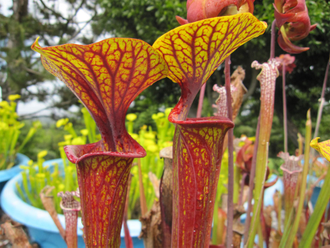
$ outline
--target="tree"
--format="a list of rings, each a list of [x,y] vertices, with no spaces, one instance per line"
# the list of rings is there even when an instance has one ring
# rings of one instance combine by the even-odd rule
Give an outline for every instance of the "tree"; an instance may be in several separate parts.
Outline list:
[[[166,32],[174,28],[180,26],[174,17],[177,15],[182,16],[186,15],[186,0],[141,0],[137,1],[125,0],[118,1],[114,0],[100,0],[99,3],[102,10],[97,17],[97,21],[93,23],[93,31],[97,34],[103,34],[107,36],[126,37],[141,39],[152,45],[157,38]],[[156,83],[141,93],[140,97],[134,101],[134,106],[128,110],[139,114],[135,123],[137,128],[145,124],[150,125],[154,124],[151,115],[166,107],[173,107],[179,98],[181,93],[179,86],[167,78]]]
[[[78,40],[82,43],[91,43],[94,39],[92,35],[87,33],[82,33],[96,15],[97,11],[95,2],[84,0],[74,1],[68,0],[60,6],[58,2],[45,1],[43,0],[30,2],[27,0],[13,0],[13,4],[10,10],[8,15],[0,14],[0,84],[2,91],[2,98],[6,100],[9,94],[19,94],[22,96],[21,100],[26,102],[36,97],[39,101],[44,101],[52,95],[57,94],[61,97],[61,101],[54,104],[54,107],[60,107],[66,109],[74,104],[78,104],[75,97],[72,97],[72,93],[64,87],[58,87],[52,92],[40,86],[47,80],[54,80],[54,77],[44,70],[41,65],[40,60],[30,48],[35,39],[39,36],[42,44],[47,45],[57,45]],[[88,12],[89,18],[80,23],[78,16],[83,11]],[[32,85],[36,86],[37,92],[31,90]],[[65,13],[62,9],[66,9]]]
[[[303,132],[307,109],[312,107],[312,117],[316,119],[318,98],[320,97],[325,68],[330,50],[330,43],[328,38],[330,33],[330,3],[324,0],[307,1],[312,24],[318,23],[316,30],[312,31],[307,38],[299,42],[299,46],[309,46],[310,50],[304,53],[296,55],[297,68],[287,77],[287,96],[289,131],[291,142],[291,154],[295,148],[297,131]],[[97,33],[105,32],[118,37],[127,37],[140,38],[152,44],[156,38],[171,29],[178,26],[175,19],[175,15],[185,17],[185,7],[186,1],[174,0],[144,0],[136,1],[124,0],[120,1],[112,0],[100,0],[100,5],[103,10],[98,17],[98,24],[93,25]],[[235,51],[231,57],[233,69],[240,64],[246,71],[246,78],[244,82],[249,91],[243,102],[243,113],[239,117],[239,123],[236,127],[235,132],[238,137],[243,129],[250,136],[255,135],[255,128],[259,111],[259,85],[255,78],[259,72],[251,68],[252,61],[266,62],[269,58],[270,44],[270,27],[274,17],[273,0],[256,0],[254,13],[259,19],[267,22],[269,27],[264,35],[247,43]],[[163,100],[160,94],[169,95],[173,90],[177,93],[172,104],[176,103],[180,91],[169,81],[163,81],[146,91],[142,102],[136,102],[136,106],[144,106],[139,109],[135,108],[135,111],[143,111],[148,104],[156,105],[161,102],[153,96],[159,96],[159,100]],[[277,118],[275,118],[274,127],[274,138],[282,139],[282,111],[281,81],[279,77],[277,86],[275,108]],[[206,96],[213,101],[211,86],[216,83],[223,82],[223,68],[213,74],[208,83],[209,84]],[[282,141],[272,139],[280,145],[271,146],[271,153],[274,157],[282,147]],[[330,138],[328,129],[325,124],[320,132],[324,139]],[[325,106],[323,119],[328,119],[330,109]],[[276,56],[286,53],[277,45],[276,50]],[[324,97],[329,100],[329,86]],[[162,89],[158,94],[156,86]]]
[[[186,17],[186,0],[141,0],[137,1],[125,0],[119,1],[115,0],[79,1],[66,0],[67,8],[72,10],[62,14],[60,7],[52,2],[38,1],[33,2],[34,14],[29,13],[28,0],[16,0],[12,10],[12,14],[8,16],[0,15],[1,64],[1,84],[5,98],[8,94],[17,93],[22,94],[24,102],[36,96],[41,101],[47,99],[50,93],[40,87],[37,93],[31,92],[27,86],[40,84],[44,81],[53,78],[41,69],[39,61],[31,51],[29,47],[38,34],[45,45],[53,45],[76,41],[83,43],[91,43],[101,35],[111,37],[128,37],[142,39],[151,44],[160,36],[171,29],[179,26],[175,18],[176,15]],[[308,108],[312,107],[312,118],[316,119],[318,100],[321,90],[325,68],[330,48],[330,42],[328,38],[330,34],[330,3],[324,0],[307,1],[312,24],[318,23],[316,30],[312,31],[308,37],[300,41],[298,45],[311,47],[309,51],[296,55],[296,68],[287,78],[287,95],[289,131],[291,139],[291,153],[296,145],[295,137],[298,131],[303,132],[306,112]],[[249,42],[235,51],[231,57],[233,69],[240,64],[246,71],[246,78],[244,82],[249,91],[245,99],[235,132],[237,136],[241,134],[243,129],[247,135],[254,135],[255,126],[259,110],[259,85],[256,79],[258,71],[250,69],[253,59],[262,62],[268,61],[270,46],[270,27],[274,18],[273,1],[269,0],[256,0],[254,13],[259,19],[267,22],[269,27],[264,35]],[[140,125],[153,123],[145,117],[168,106],[174,106],[180,96],[180,88],[169,80],[162,80],[146,90],[134,103],[130,111],[140,113]],[[277,116],[274,131],[277,135],[272,137],[281,138],[282,128],[281,120],[282,112],[281,81],[279,77],[277,86],[275,107]],[[213,84],[223,82],[223,68],[213,74],[208,83],[206,94],[210,106],[215,97],[211,89]],[[71,94],[64,88],[58,88],[53,94],[60,94],[61,100],[58,107],[67,108],[73,104],[77,104]],[[89,17],[83,24],[79,23],[78,14],[85,10],[89,13]],[[320,135],[330,139],[328,125],[322,125]],[[93,30],[89,33],[81,33],[82,29],[90,24]],[[323,120],[329,119],[329,107],[325,106]],[[276,45],[276,56],[285,53]],[[271,148],[273,155],[282,148],[281,146]],[[325,99],[329,99],[329,86],[326,91]],[[209,107],[206,112],[212,113]]]

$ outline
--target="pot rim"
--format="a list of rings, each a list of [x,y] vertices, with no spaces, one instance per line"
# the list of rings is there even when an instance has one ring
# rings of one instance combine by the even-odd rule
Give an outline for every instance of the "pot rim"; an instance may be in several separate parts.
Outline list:
[[[59,232],[48,212],[44,210],[36,208],[24,202],[18,195],[16,188],[16,182],[21,182],[22,178],[21,173],[16,176],[9,181],[8,181],[3,190],[1,194],[1,206],[4,211],[14,220],[27,226],[38,229],[42,229],[46,231],[57,233]],[[141,224],[139,220],[129,220],[127,221],[130,232],[131,237],[138,237],[140,233],[141,229]],[[62,159],[54,159],[43,162],[43,166],[51,165],[54,163],[62,164]],[[83,227],[80,216],[78,219],[78,224],[77,233],[79,237],[83,235],[82,229]],[[58,217],[63,227],[65,227],[65,219],[63,214],[58,214]],[[124,231],[122,227],[121,233],[121,237],[124,237]],[[31,213],[36,213],[32,215]]]
[[[27,165],[29,160],[30,160],[26,155],[19,153],[17,153],[17,158],[16,156],[17,162],[12,168],[3,170],[0,170],[0,182],[4,182],[10,179],[18,174],[21,170],[19,166],[17,165]]]

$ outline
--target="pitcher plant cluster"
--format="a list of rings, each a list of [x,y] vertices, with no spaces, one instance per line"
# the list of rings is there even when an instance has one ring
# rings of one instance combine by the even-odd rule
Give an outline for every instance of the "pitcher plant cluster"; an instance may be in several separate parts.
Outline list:
[[[41,128],[41,122],[37,121],[33,122],[32,126],[23,140],[18,147],[18,141],[21,131],[20,129],[24,126],[24,123],[18,120],[18,115],[16,111],[17,105],[16,100],[20,98],[20,95],[10,95],[8,98],[9,102],[0,100],[0,163],[0,170],[9,169],[16,164],[16,154],[20,152],[24,147],[28,143],[39,128]]]
[[[51,73],[63,81],[84,105],[94,120],[101,136],[99,141],[93,143],[80,145],[68,145],[64,147],[68,160],[76,165],[85,242],[87,247],[120,247],[120,235],[133,160],[143,158],[147,153],[160,152],[145,137],[139,138],[132,131],[134,115],[126,115],[129,106],[142,91],[163,78],[168,77],[181,88],[181,97],[175,107],[167,115],[169,121],[175,124],[172,159],[172,211],[165,211],[164,201],[160,200],[163,222],[163,237],[167,237],[166,243],[173,247],[209,247],[213,220],[216,229],[219,222],[217,211],[218,194],[217,189],[224,146],[228,148],[228,168],[232,168],[230,150],[233,145],[232,136],[226,137],[226,132],[234,127],[231,108],[239,97],[235,97],[236,86],[223,88],[214,87],[225,100],[217,99],[217,114],[211,117],[187,118],[191,105],[201,88],[216,69],[240,46],[265,32],[267,25],[253,16],[253,0],[212,1],[187,0],[187,20],[177,16],[180,26],[159,37],[152,46],[141,40],[128,38],[111,38],[89,45],[78,45],[70,44],[42,48],[37,39],[31,48],[40,53],[43,66]],[[247,140],[244,149],[237,158],[246,183],[250,185],[249,201],[254,200],[252,220],[249,213],[247,219],[248,225],[244,237],[246,246],[253,247],[255,233],[259,234],[259,240],[268,237],[258,220],[262,218],[262,199],[267,173],[268,146],[273,118],[274,104],[275,81],[278,75],[278,66],[285,64],[271,56],[269,62],[260,64],[256,61],[252,63],[252,67],[262,70],[258,77],[261,85],[261,101],[259,123],[254,144]],[[307,49],[297,47],[290,42],[305,38],[314,27],[310,25],[305,1],[275,1],[275,22],[280,31],[278,40],[281,47],[288,52],[300,52]],[[283,158],[290,160],[283,165],[284,170],[288,171],[297,166],[298,160],[282,153]],[[167,135],[165,131],[159,136],[164,136],[159,147],[165,147]],[[295,191],[286,194],[289,202],[294,198]],[[233,234],[228,225],[232,222],[228,216],[227,235]],[[289,179],[288,190],[294,187],[294,179]],[[240,188],[238,175],[235,186],[236,191]],[[242,203],[242,198],[236,194],[235,201]],[[227,246],[230,247],[233,239],[228,237]],[[157,120],[165,116],[153,116],[158,126]],[[296,233],[294,223],[289,232]],[[155,173],[159,175],[163,172],[156,169]],[[236,116],[241,102],[234,112]],[[127,130],[125,124],[125,117],[128,121]],[[171,224],[163,219],[172,219]],[[293,213],[288,218],[288,224],[292,218]],[[243,153],[249,150],[249,156]],[[228,201],[233,201],[229,194]],[[308,163],[305,157],[305,168]],[[285,209],[291,206],[286,204]]]

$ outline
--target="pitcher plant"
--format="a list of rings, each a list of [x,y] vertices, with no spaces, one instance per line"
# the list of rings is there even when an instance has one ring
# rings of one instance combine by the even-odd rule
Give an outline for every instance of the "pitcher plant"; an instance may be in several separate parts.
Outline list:
[[[38,39],[31,48],[40,53],[42,62],[46,69],[64,82],[75,94],[86,107],[95,121],[101,135],[101,141],[91,144],[66,146],[65,151],[69,160],[76,164],[80,194],[85,243],[87,247],[120,247],[120,233],[126,196],[128,178],[133,159],[145,156],[145,151],[127,132],[125,126],[125,117],[128,107],[141,91],[167,75],[167,65],[160,55],[148,44],[140,40],[112,38],[89,45],[76,45],[70,44],[43,48],[39,46]]]

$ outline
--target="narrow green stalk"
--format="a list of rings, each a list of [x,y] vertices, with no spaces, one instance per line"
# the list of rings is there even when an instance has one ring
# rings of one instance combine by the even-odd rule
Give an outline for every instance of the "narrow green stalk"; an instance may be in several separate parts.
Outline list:
[[[203,84],[200,90],[200,92],[198,106],[196,117],[199,118],[201,117],[203,103],[205,92],[206,84],[207,83]]]
[[[138,158],[138,173],[139,181],[138,179],[139,184],[140,194],[140,201],[141,215],[144,217],[148,210],[147,205],[143,183],[142,175],[141,160],[142,159]]]
[[[227,248],[232,247],[233,227],[233,207],[234,187],[234,171],[233,152],[234,148],[233,143],[234,138],[233,133],[233,129],[228,130],[228,197],[227,220]],[[232,99],[230,85],[230,55],[225,60],[225,84],[227,100],[227,105],[228,119],[232,120]]]
[[[263,238],[262,229],[261,222],[259,222],[258,225],[258,243],[259,247],[263,247]]]
[[[34,135],[37,131],[38,129],[42,127],[42,125],[40,121],[37,121],[33,122],[33,127],[31,127],[27,135],[24,139],[23,141],[17,150],[17,152],[19,152],[24,148],[26,144]]]
[[[284,150],[286,154],[288,151],[288,140],[287,123],[287,111],[286,96],[286,92],[285,88],[286,84],[285,77],[286,76],[285,69],[285,65],[283,62],[282,67],[282,88],[283,106],[283,118],[284,136]]]
[[[85,126],[88,131],[88,137],[89,143],[95,143],[97,141],[96,138],[96,134],[95,130],[96,128],[96,124],[95,122],[86,108],[82,108],[83,118],[84,118]]]
[[[260,64],[256,61],[253,62],[251,66],[257,69],[262,69],[261,73],[260,73],[257,78],[260,82],[261,92],[260,102],[261,100],[260,109],[260,126],[256,159],[256,168],[257,168],[254,180],[255,182],[254,196],[253,217],[253,221],[251,222],[256,222],[256,220],[260,220],[260,212],[259,201],[262,201],[262,197],[264,176],[267,170],[268,151],[268,144],[270,137],[273,119],[274,106],[275,94],[275,88],[276,78],[278,75],[277,67],[278,63],[275,59],[271,59],[266,63]],[[250,234],[249,238],[250,240],[249,247],[253,247],[254,237],[257,231],[256,224],[250,230]],[[253,178],[249,179],[253,181]]]
[[[33,195],[31,194],[28,184],[27,175],[25,171],[23,171],[21,172],[22,176],[22,183],[24,190],[25,191],[28,198],[28,199],[32,205],[37,204],[36,200],[35,200]]]
[[[127,124],[127,129],[128,133],[133,133],[133,128],[134,122],[132,121],[128,121]]]
[[[260,117],[259,115],[258,122],[256,132],[256,139],[255,141],[252,162],[250,174],[249,188],[248,197],[248,206],[246,219],[245,224],[244,233],[243,238],[244,236],[244,246],[246,247],[248,240],[250,227],[251,219],[252,203],[254,184],[254,180],[250,180],[255,178],[256,164],[256,156],[258,145],[259,136],[260,124]]]
[[[241,176],[240,169],[236,166],[234,166],[234,190],[233,199],[233,203],[236,204],[238,203],[239,195],[240,186]],[[242,188],[241,190],[243,190]]]
[[[15,152],[15,146],[17,142],[20,132],[21,131],[15,130],[14,134],[13,135],[11,140],[12,140],[10,148],[10,154],[14,154]]]
[[[307,247],[311,247],[313,239],[318,228],[323,215],[328,203],[330,199],[330,190],[329,192],[330,184],[330,170],[328,169],[326,177],[324,180],[324,183],[321,190],[316,203],[313,214],[310,217],[306,228],[304,232],[300,243],[299,248]]]
[[[277,215],[278,219],[278,232],[281,233],[282,233],[282,227],[281,229],[282,223],[282,214],[281,216],[282,210],[282,197],[280,191],[277,191],[278,199],[278,217]]]
[[[283,248],[287,247],[285,245],[290,235],[292,229],[292,225],[293,217],[295,214],[295,210],[293,207],[290,212],[289,221],[288,219],[286,226],[285,224],[283,235],[281,239],[281,241],[279,247],[279,248]]]
[[[163,169],[163,162],[160,158],[158,154],[157,157],[157,163],[156,174],[157,178],[161,178],[163,171],[164,167]]]
[[[225,218],[222,213],[222,220],[220,219],[219,218],[219,212],[218,214],[219,209],[219,205],[221,201],[222,197],[222,195],[226,193],[226,187],[223,185],[226,184],[226,180],[228,177],[226,172],[228,171],[228,152],[226,151],[223,156],[221,167],[221,172],[219,178],[216,194],[213,218],[212,238],[212,243],[216,245],[222,244],[223,242],[222,236],[218,234],[220,233],[222,234],[224,233],[220,230],[224,230],[224,223],[221,221]],[[225,175],[221,173],[225,172]],[[223,201],[222,204],[224,204]]]
[[[261,204],[257,204],[262,201],[262,191],[263,193],[262,183],[264,179],[264,176],[266,172],[267,164],[267,143],[265,143],[265,139],[262,138],[265,136],[262,132],[263,128],[262,129],[262,124],[260,127],[260,135],[257,153],[257,162],[256,166],[258,169],[256,170],[255,185],[254,196],[253,215],[253,219],[254,223],[255,221],[260,219],[260,214]],[[250,230],[250,238],[249,247],[253,247],[254,241],[254,237],[256,233],[257,229],[257,225],[253,225],[251,229]]]
[[[26,197],[19,184],[16,182],[15,186],[16,186],[17,191],[20,197],[23,201],[28,202],[28,199]]]
[[[78,137],[73,127],[72,128],[72,123],[68,122],[70,123],[68,123],[64,126],[64,130],[65,130],[70,133],[73,137],[73,138],[77,138]]]
[[[328,203],[330,199],[330,190],[329,192],[330,184],[330,173],[328,169],[328,171],[325,180],[319,195],[315,206],[314,211],[309,220],[306,228],[304,232],[300,243],[299,248],[307,247],[311,247],[316,232],[321,220]]]
[[[259,201],[255,201],[253,207],[255,209],[257,209],[253,211],[253,213],[252,226],[250,227],[251,231],[249,234],[245,247],[253,248],[254,246],[254,238],[257,231],[258,225],[257,223],[260,223],[260,212],[262,205],[263,200],[257,200]],[[264,184],[266,180],[267,170],[265,170],[264,173],[263,178],[261,182],[261,186],[260,188],[262,189],[257,197],[256,195],[254,199],[262,199]],[[267,158],[268,156],[268,147],[269,143],[267,141],[266,145],[266,149],[265,154]],[[258,218],[254,216],[256,212],[258,214]]]
[[[283,237],[280,244],[280,248],[291,247],[292,247],[295,238],[299,225],[299,223],[302,212],[304,202],[306,185],[307,183],[307,177],[309,166],[310,143],[311,139],[312,126],[310,114],[310,110],[308,110],[307,114],[306,129],[305,140],[304,161],[304,165],[302,175],[302,179],[300,187],[300,193],[299,197],[298,206],[292,227],[292,229],[289,220],[284,232],[284,234],[289,233],[288,237],[285,240],[283,235]],[[291,230],[287,230],[287,228],[290,228]],[[303,246],[306,247],[310,247],[308,246]]]
[[[270,55],[270,59],[273,59],[275,56],[275,48],[276,32],[276,20],[273,20],[271,28],[271,42]]]
[[[323,108],[325,101],[324,97],[325,93],[326,86],[327,82],[328,74],[330,63],[330,53],[329,55],[329,59],[326,68],[324,80],[323,85],[320,101],[320,103],[318,111],[317,120],[314,135],[313,137],[316,138],[318,134],[319,127],[321,120]]]
[[[217,231],[218,227],[218,201],[216,200],[215,202],[213,214],[213,220],[212,237],[212,244],[216,245],[219,244],[218,241]]]

